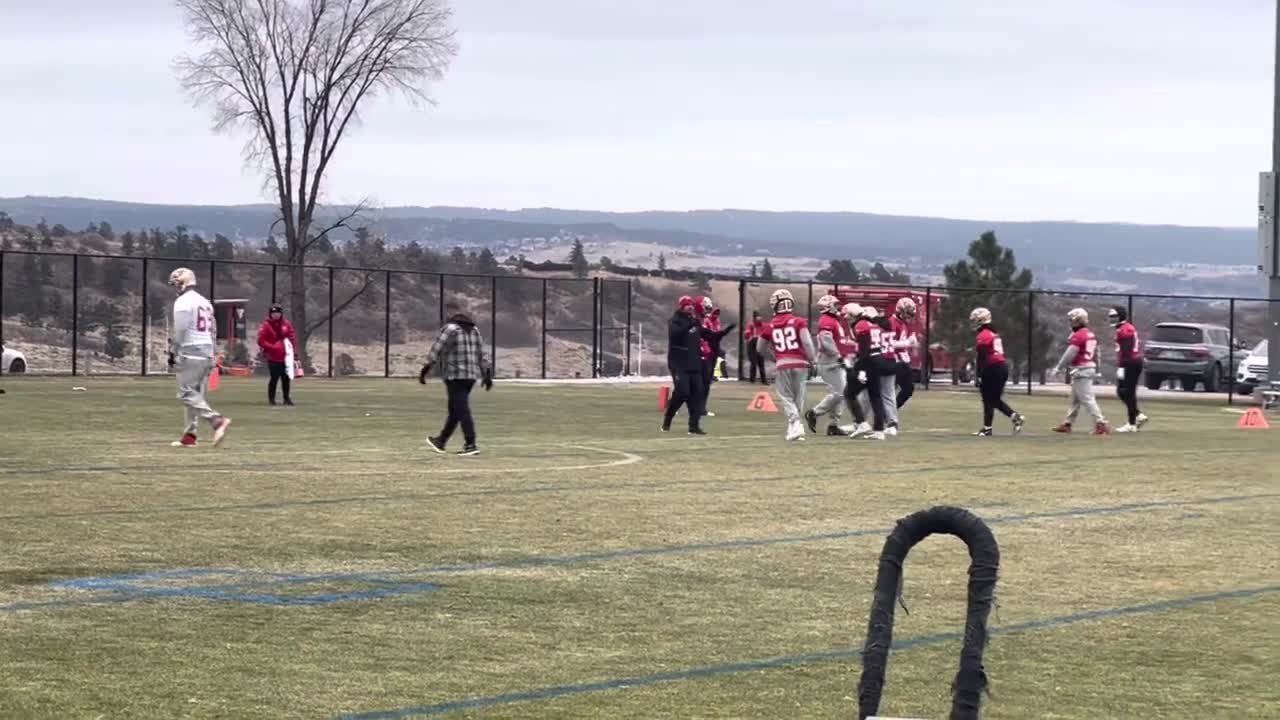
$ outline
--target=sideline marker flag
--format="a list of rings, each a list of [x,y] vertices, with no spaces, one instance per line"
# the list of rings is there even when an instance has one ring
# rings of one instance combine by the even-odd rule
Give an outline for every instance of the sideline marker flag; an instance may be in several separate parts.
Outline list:
[[[659,399],[658,408],[659,412],[665,412],[669,401],[671,388],[667,386],[661,386],[659,392]]]
[[[210,374],[208,382],[208,388],[209,392],[216,391],[220,383],[220,366],[215,365]]]
[[[757,392],[747,406],[748,411],[775,413],[779,411],[768,392]]]
[[[1249,408],[1240,419],[1238,423],[1238,428],[1243,429],[1270,429],[1269,423],[1262,411],[1258,408]]]

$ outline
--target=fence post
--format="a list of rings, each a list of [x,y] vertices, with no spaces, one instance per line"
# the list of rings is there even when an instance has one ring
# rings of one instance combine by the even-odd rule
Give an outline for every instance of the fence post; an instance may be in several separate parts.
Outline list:
[[[149,353],[148,342],[149,318],[148,278],[149,258],[143,256],[142,261],[141,296],[142,317],[140,339],[141,361],[141,375],[145,377],[148,371],[148,357]]]
[[[1127,296],[1127,311],[1129,322],[1133,323],[1133,295],[1131,294]]]
[[[3,322],[4,316],[4,263],[5,253],[0,250],[0,346],[3,346],[4,336]],[[0,374],[4,373],[4,368],[0,367]]]
[[[209,264],[209,300],[212,304],[216,299],[216,270],[217,264],[216,260],[211,260]]]
[[[327,376],[333,378],[333,335],[334,319],[333,315],[334,303],[334,279],[335,269],[331,265],[328,269],[328,315],[327,342],[328,361]]]
[[[389,269],[385,274],[384,295],[384,377],[389,379],[391,366],[390,359],[390,331],[391,327],[390,312],[392,273]]]
[[[627,283],[626,329],[625,332],[625,341],[626,345],[625,358],[626,369],[625,370],[625,375],[630,376],[632,373],[631,369],[632,365],[632,350],[631,346],[632,332],[631,333],[633,302],[632,294],[633,292],[632,281],[628,278]]]
[[[1234,393],[1236,378],[1237,376],[1235,366],[1235,315],[1236,301],[1233,297],[1229,302],[1229,356],[1227,372],[1228,374],[1227,384],[1228,390],[1228,405],[1234,405]]]
[[[78,375],[78,311],[79,289],[79,254],[73,255],[72,300],[72,376]]]
[[[271,267],[271,303],[275,305],[278,301],[277,292],[277,276],[278,264],[274,262]]]
[[[497,377],[497,359],[498,341],[496,333],[497,303],[497,275],[491,276],[491,337],[492,357],[491,366],[493,375]]]
[[[922,368],[923,383],[926,391],[930,388],[931,378],[934,370],[931,346],[931,326],[933,321],[934,309],[932,302],[932,286],[928,286],[925,293],[925,308],[926,306],[924,329],[924,357],[921,364]]]
[[[806,318],[809,325],[812,326],[814,321],[812,314],[813,312],[814,301],[813,282],[809,280],[808,285],[808,304],[806,312]]]
[[[1026,382],[1027,388],[1027,395],[1029,396],[1033,393],[1032,378],[1034,370],[1033,360],[1034,354],[1034,302],[1035,292],[1028,290],[1028,296],[1027,319],[1027,356],[1025,367],[1027,374]]]
[[[600,278],[593,278],[593,304],[592,369],[591,378],[598,378],[599,360],[599,339],[600,323],[599,316],[600,294]]]
[[[749,321],[746,315],[746,280],[739,278],[738,297],[739,302],[738,307],[739,325],[737,333],[738,347],[738,361],[737,376],[739,381],[745,381],[744,366],[747,361],[744,354],[745,350],[744,334]]]
[[[443,327],[445,320],[445,276],[442,272],[438,277],[438,283],[439,307],[438,311],[439,317],[439,325]]]
[[[547,315],[548,293],[548,282],[546,278],[542,278],[541,328],[541,378],[545,380],[547,377]]]

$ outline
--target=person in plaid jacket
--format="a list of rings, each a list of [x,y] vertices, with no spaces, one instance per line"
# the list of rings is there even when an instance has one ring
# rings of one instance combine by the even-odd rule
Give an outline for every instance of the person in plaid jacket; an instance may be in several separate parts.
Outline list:
[[[428,438],[428,443],[435,452],[444,453],[446,445],[457,426],[461,425],[464,436],[464,447],[459,455],[472,456],[479,454],[476,442],[476,434],[470,407],[470,394],[478,379],[487,392],[493,387],[492,367],[486,352],[483,339],[473,320],[453,304],[447,306],[449,318],[430,350],[419,376],[419,382],[425,385],[427,376],[437,364],[446,386],[448,401],[448,413],[446,422],[440,435]]]

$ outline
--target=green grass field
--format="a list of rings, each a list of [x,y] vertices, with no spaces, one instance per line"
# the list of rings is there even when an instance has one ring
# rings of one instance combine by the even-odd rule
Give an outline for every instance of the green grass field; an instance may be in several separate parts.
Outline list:
[[[986,665],[992,683],[986,718],[1276,718],[1280,709],[1280,431],[1235,430],[1238,415],[1203,405],[1151,404],[1152,425],[1138,436],[1055,436],[1048,432],[1066,407],[1064,398],[1010,396],[1031,421],[1025,436],[976,439],[977,397],[969,393],[921,392],[902,415],[908,432],[887,444],[821,438],[785,445],[781,416],[745,412],[751,387],[717,385],[708,438],[659,434],[655,387],[500,386],[475,398],[483,457],[437,457],[422,442],[441,422],[443,388],[404,380],[302,381],[295,409],[268,409],[259,382],[227,380],[212,401],[236,422],[223,448],[171,449],[182,415],[168,380],[5,378],[0,410],[0,710],[2,718],[476,718],[657,717],[855,718],[858,662],[879,549],[897,517],[937,504],[959,504],[988,519],[1003,556]],[[959,650],[969,556],[955,537],[931,537],[909,558],[882,715],[945,718]],[[1119,418],[1119,403],[1107,396],[1104,409]]]

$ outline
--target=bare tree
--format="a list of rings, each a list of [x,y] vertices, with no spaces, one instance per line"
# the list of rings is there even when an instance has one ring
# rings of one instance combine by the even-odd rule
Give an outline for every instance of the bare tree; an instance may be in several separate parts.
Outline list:
[[[196,103],[212,106],[215,131],[249,130],[245,159],[261,166],[280,206],[279,223],[283,229],[285,261],[292,266],[289,296],[294,323],[303,330],[299,359],[309,367],[307,348],[310,330],[324,324],[307,322],[304,263],[307,251],[315,243],[359,215],[362,205],[346,210],[332,223],[320,229],[315,218],[325,173],[363,102],[382,93],[397,93],[413,101],[430,102],[425,86],[440,78],[457,51],[448,0],[176,0],[193,43],[200,53],[181,57],[174,64],[180,82]]]

